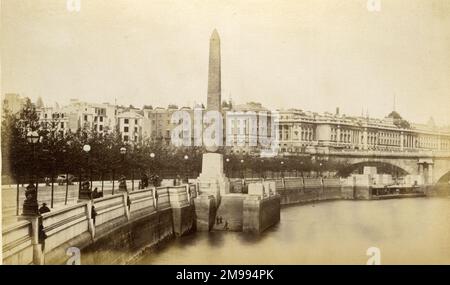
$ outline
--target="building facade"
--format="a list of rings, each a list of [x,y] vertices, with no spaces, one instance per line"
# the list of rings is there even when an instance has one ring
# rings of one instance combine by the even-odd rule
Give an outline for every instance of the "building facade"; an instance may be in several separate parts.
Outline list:
[[[280,110],[280,124],[279,128],[280,152],[286,155],[293,155],[304,152],[344,150],[350,149],[355,150],[380,151],[397,151],[450,150],[450,130],[446,128],[440,128],[434,125],[412,124],[402,124],[403,120],[391,114],[383,119],[379,119],[364,117],[348,117],[344,115],[326,113],[320,114],[291,109],[289,110]]]

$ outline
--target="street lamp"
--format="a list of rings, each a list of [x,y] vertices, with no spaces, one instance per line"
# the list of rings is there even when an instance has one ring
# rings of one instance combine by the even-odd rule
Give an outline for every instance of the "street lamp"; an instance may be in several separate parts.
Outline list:
[[[244,167],[243,163],[244,165],[244,160],[242,159],[240,160],[241,166],[241,170],[242,174],[241,175],[244,180],[245,178],[245,174]]]
[[[126,178],[124,174],[125,173],[123,173],[119,180],[119,190],[125,191],[127,190],[126,183]],[[125,147],[121,147],[120,150],[121,157],[122,167],[124,167],[125,158],[126,152],[127,154],[127,149]]]
[[[80,182],[79,195],[78,199],[81,200],[90,200],[91,198],[91,191],[92,183],[91,179],[92,177],[88,180],[87,181],[87,177],[85,177],[82,182],[80,178]],[[89,153],[92,147],[88,144],[84,144],[86,145],[83,145],[82,149],[86,156],[86,173],[89,166]]]
[[[185,167],[186,174],[185,175],[186,179],[186,183],[189,183],[189,176],[188,165],[188,161],[189,157],[188,155],[184,155]]]
[[[85,144],[83,147],[83,151],[85,152],[86,156],[86,171],[89,167],[89,153],[91,149],[91,146],[89,144]]]
[[[151,152],[150,154],[151,162],[150,170],[153,171],[153,163],[152,161],[155,157],[155,153]],[[151,184],[152,182],[153,186],[157,186],[154,184],[156,184],[155,180],[156,181],[155,177],[156,179],[155,173],[152,173],[150,177],[151,181]]]
[[[284,164],[284,161],[282,161],[280,162],[281,166],[281,175],[283,179],[284,177],[284,166],[283,168]]]
[[[25,193],[26,198],[23,204],[23,211],[22,215],[27,216],[34,216],[39,215],[38,192],[38,180],[35,186],[33,179],[34,173],[32,173],[30,173],[30,183],[27,187]],[[35,146],[39,141],[40,137],[37,131],[29,131],[26,136],[27,142],[32,145],[33,159],[33,172],[34,172],[34,168],[36,163],[35,152]]]
[[[229,177],[230,175],[230,168],[229,164],[230,160],[229,158],[226,158],[225,162],[226,160],[226,173],[229,178],[231,177]]]
[[[40,139],[38,132],[36,131],[29,131],[27,134],[27,139],[28,143],[35,145],[35,144],[39,142],[39,137]]]
[[[91,149],[91,146],[89,144],[85,144],[83,147],[83,151],[87,153],[89,153]]]

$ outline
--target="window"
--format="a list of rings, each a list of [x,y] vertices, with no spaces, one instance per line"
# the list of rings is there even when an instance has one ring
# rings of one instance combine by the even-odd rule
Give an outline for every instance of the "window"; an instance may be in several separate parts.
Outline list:
[[[99,120],[101,122],[103,122],[103,117],[100,117]]]
[[[134,132],[138,132],[138,128],[136,126],[134,129]]]
[[[138,120],[136,118],[135,120],[135,124],[138,124]]]
[[[122,138],[124,138],[124,141],[128,141],[129,139],[130,138],[126,135]]]
[[[127,117],[125,120],[124,118],[124,123],[127,124],[129,124],[129,119]]]
[[[129,130],[129,127],[125,126],[124,128],[124,132],[126,132],[126,134]]]
[[[103,131],[103,125],[99,125],[99,131]]]
[[[88,120],[88,116],[86,115],[84,115],[84,120],[87,121]]]
[[[64,122],[61,122],[61,128],[64,128]]]

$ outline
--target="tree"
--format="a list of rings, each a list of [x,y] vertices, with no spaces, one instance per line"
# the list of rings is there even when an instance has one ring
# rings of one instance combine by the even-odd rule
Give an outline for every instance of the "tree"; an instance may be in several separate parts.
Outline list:
[[[31,174],[34,166],[37,170],[36,160],[33,164],[32,146],[28,144],[26,136],[28,132],[38,130],[39,127],[38,116],[36,112],[35,107],[31,102],[29,98],[25,98],[25,103],[22,110],[16,115],[11,114],[8,110],[4,110],[2,121],[2,156],[3,174],[7,174],[16,179],[26,174]]]

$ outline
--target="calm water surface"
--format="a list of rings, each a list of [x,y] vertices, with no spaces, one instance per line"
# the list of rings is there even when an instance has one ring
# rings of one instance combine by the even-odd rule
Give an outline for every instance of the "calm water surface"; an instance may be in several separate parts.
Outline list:
[[[381,249],[381,264],[450,263],[450,198],[413,198],[378,201],[337,201],[314,204],[289,206],[282,209],[280,223],[259,236],[230,232],[195,233],[167,243],[154,250],[146,252],[137,260],[137,264],[366,264],[368,257],[365,253],[369,247],[375,246]]]

